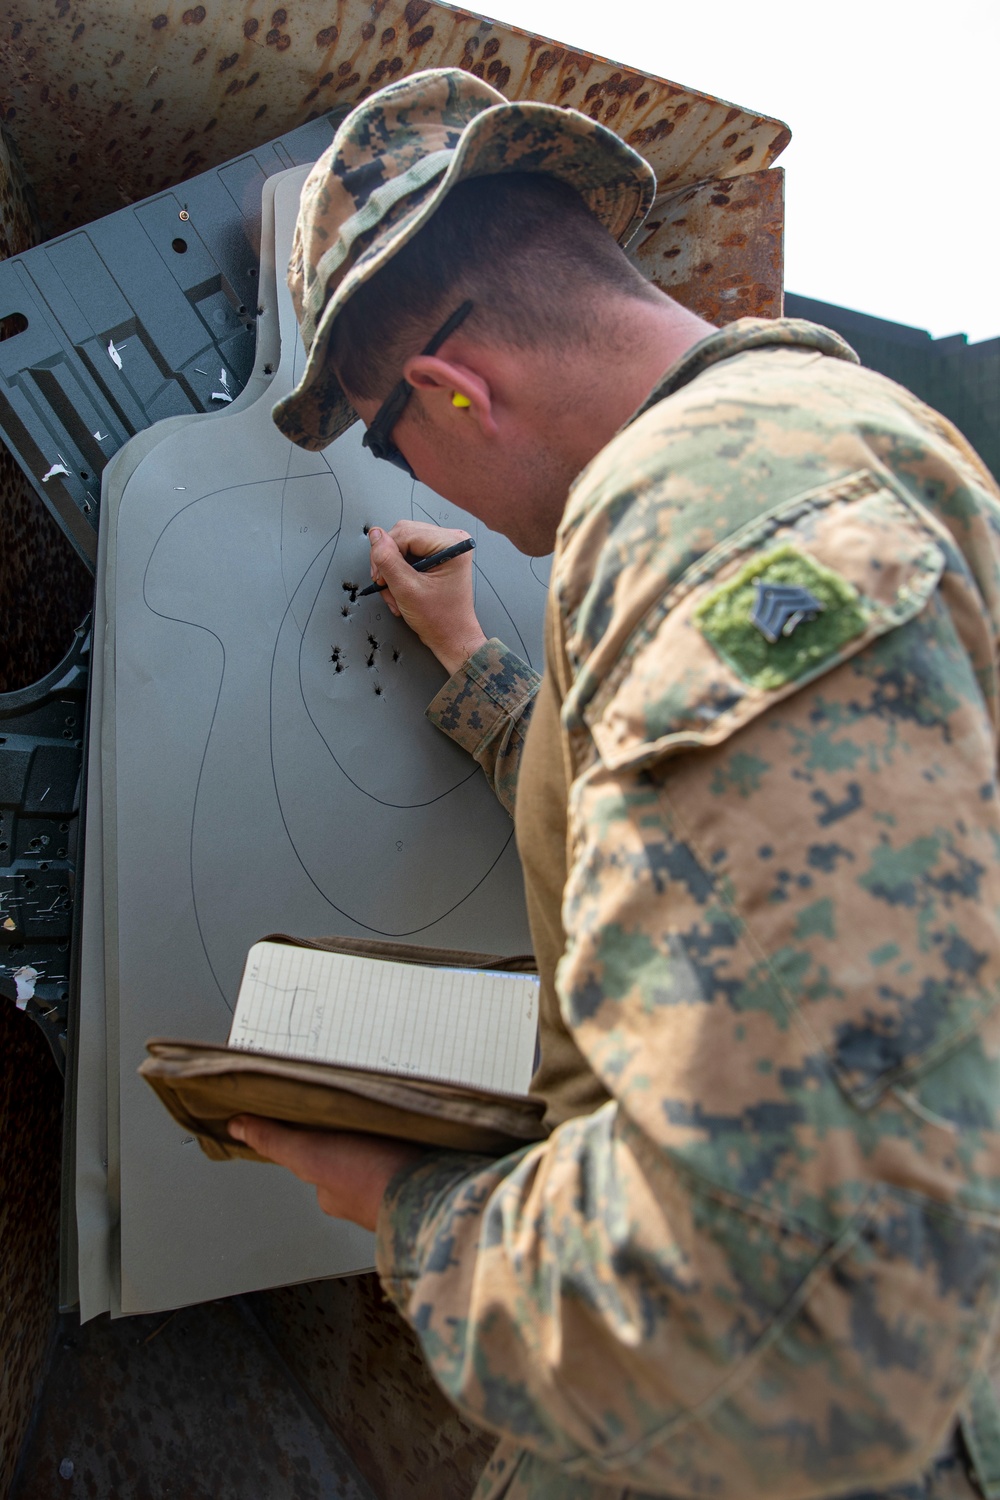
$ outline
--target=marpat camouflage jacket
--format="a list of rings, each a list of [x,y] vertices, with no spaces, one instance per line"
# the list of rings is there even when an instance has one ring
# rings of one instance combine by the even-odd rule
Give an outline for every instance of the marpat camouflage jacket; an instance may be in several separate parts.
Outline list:
[[[922,1473],[940,1447],[993,1345],[1000,1278],[1000,814],[997,774],[1000,495],[981,462],[949,423],[887,380],[858,366],[838,336],[805,323],[742,321],[690,350],[574,484],[560,528],[549,603],[564,750],[571,771],[559,1002],[567,1026],[610,1101],[559,1126],[544,1143],[497,1162],[439,1153],[393,1180],[379,1220],[378,1264],[385,1288],[415,1329],[438,1382],[465,1415],[504,1437],[477,1493],[550,1500],[617,1495],[793,1500],[887,1489]],[[520,715],[531,698],[530,673],[493,642],[449,682],[433,710],[513,802]]]

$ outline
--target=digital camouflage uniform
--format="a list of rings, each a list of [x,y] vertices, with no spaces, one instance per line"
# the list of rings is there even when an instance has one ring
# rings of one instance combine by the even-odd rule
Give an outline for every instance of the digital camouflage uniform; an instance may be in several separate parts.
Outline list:
[[[377,1263],[386,1289],[416,1331],[437,1380],[466,1416],[503,1436],[478,1494],[543,1500],[655,1495],[772,1500],[873,1492],[911,1496],[973,1493],[949,1436],[957,1409],[975,1406],[983,1421],[969,1430],[988,1493],[996,1494],[983,1367],[992,1348],[1000,1273],[1000,812],[997,777],[1000,498],[985,468],[953,427],[899,387],[860,367],[836,335],[803,323],[746,321],[712,335],[681,359],[573,486],[560,529],[549,597],[547,675],[524,752],[524,775],[552,827],[522,815],[517,824],[533,930],[548,923],[543,979],[543,1050],[573,1049],[579,1093],[551,1091],[549,1139],[500,1162],[438,1153],[394,1179],[380,1214]],[[506,805],[513,808],[534,674],[493,641],[447,683],[430,714],[477,757]],[[770,642],[750,620],[768,586],[804,590],[813,603]]]
[[[463,1412],[503,1436],[479,1494],[516,1500],[594,1500],[616,1494],[778,1500],[857,1493],[968,1496],[953,1414],[962,1407],[987,1500],[1000,1500],[1000,1419],[981,1371],[992,1349],[1000,1265],[997,718],[998,498],[986,471],[953,428],[904,392],[857,366],[838,338],[804,324],[749,322],[714,335],[686,355],[573,486],[560,532],[550,600],[545,683],[493,641],[447,684],[431,715],[479,759],[516,818],[543,998],[543,1060],[534,1085],[546,1100],[549,1140],[499,1162],[437,1153],[393,1181],[380,1218],[377,1259],[387,1289],[416,1330],[436,1377]],[[607,128],[570,109],[511,101],[459,68],[409,74],[355,107],[306,181],[288,278],[309,358],[300,383],[274,415],[295,443],[321,449],[355,418],[326,350],[334,321],[350,297],[416,234],[455,184],[472,176],[533,170],[567,181],[624,247],[658,191],[650,166]]]

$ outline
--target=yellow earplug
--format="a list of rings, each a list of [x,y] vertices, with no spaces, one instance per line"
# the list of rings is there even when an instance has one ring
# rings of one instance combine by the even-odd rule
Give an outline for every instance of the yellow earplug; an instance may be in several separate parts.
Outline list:
[[[452,393],[452,405],[456,408],[469,408],[471,404],[470,398],[463,394],[457,391]]]

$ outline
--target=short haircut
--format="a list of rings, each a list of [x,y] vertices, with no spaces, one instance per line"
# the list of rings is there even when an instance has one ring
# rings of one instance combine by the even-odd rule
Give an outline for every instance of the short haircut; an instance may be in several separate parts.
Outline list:
[[[346,392],[361,399],[381,399],[399,379],[404,360],[418,351],[463,300],[471,299],[475,306],[468,325],[484,342],[524,348],[581,346],[599,332],[581,312],[602,292],[648,301],[659,297],[571,186],[549,175],[514,173],[464,180],[451,191],[416,235],[352,296],[334,322],[329,353]]]

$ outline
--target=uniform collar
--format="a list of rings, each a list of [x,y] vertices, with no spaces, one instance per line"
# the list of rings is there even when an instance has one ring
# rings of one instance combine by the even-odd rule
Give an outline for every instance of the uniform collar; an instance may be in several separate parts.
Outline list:
[[[647,398],[625,425],[629,425],[649,409],[687,384],[715,363],[751,349],[790,347],[807,349],[854,363],[860,363],[857,355],[847,342],[833,331],[805,320],[745,318],[717,330],[693,346],[664,373]]]

